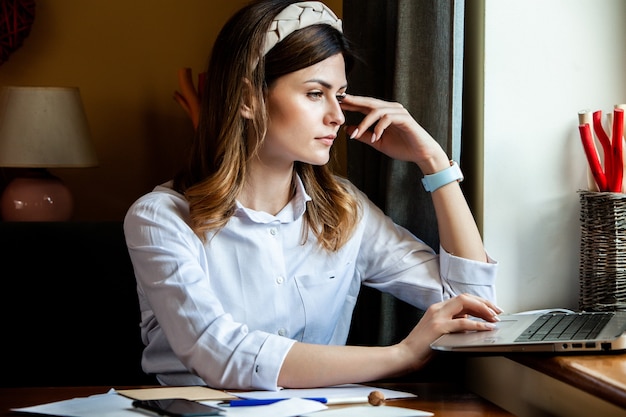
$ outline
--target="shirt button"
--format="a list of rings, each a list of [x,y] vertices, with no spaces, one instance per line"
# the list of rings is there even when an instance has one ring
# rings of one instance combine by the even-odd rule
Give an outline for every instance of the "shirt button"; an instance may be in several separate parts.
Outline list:
[[[275,236],[279,233],[278,232],[277,228],[272,227],[272,228],[269,229],[269,233],[273,236]]]
[[[282,328],[278,330],[278,335],[283,336],[285,336],[287,333],[286,329]]]
[[[284,277],[280,276],[279,275],[276,279],[276,283],[279,284],[283,284],[284,282]]]

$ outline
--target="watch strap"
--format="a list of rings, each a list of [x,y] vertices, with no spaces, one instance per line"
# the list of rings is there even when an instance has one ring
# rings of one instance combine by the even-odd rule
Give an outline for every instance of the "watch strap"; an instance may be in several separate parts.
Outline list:
[[[445,185],[455,181],[459,182],[465,179],[458,165],[455,161],[450,161],[450,167],[447,168],[432,174],[426,175],[422,178],[422,182],[425,190],[428,192],[432,192]]]

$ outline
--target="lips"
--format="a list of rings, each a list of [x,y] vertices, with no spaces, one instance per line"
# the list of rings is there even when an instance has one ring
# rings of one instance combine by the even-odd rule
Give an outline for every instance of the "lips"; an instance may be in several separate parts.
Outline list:
[[[324,143],[329,146],[331,146],[336,138],[336,135],[327,135],[329,136],[319,137],[315,139],[321,141]]]

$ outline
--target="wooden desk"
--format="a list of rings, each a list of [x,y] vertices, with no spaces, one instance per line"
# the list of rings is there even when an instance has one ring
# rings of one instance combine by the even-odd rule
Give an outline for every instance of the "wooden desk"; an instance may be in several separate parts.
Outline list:
[[[513,415],[462,388],[448,384],[412,383],[382,383],[375,386],[415,393],[419,396],[414,399],[398,400],[388,403],[391,405],[433,412],[437,416],[453,417],[468,416],[509,417]],[[42,388],[0,388],[0,417],[21,415],[8,411],[13,408],[36,405],[78,397],[84,397],[95,394],[106,393],[111,387],[46,387]],[[120,389],[137,387],[113,387]]]
[[[505,356],[475,357],[468,359],[467,386],[472,391],[521,417],[562,416],[572,417],[577,416],[626,416],[626,353],[605,355],[567,355],[511,354]]]
[[[617,355],[597,355],[589,356],[585,355],[544,357],[533,355],[510,356],[510,359],[570,385],[625,409],[626,414],[626,353]]]

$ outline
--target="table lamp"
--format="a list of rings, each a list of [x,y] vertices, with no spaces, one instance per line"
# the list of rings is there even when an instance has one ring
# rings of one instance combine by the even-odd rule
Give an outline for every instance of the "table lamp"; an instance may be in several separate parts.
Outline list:
[[[74,201],[71,193],[63,181],[49,172],[47,168],[90,167],[98,164],[81,98],[79,89],[75,87],[25,87],[10,86],[0,88],[0,167],[25,168],[24,174],[13,179],[6,187],[0,200],[0,213],[4,221],[66,221],[71,219],[73,213]]]

